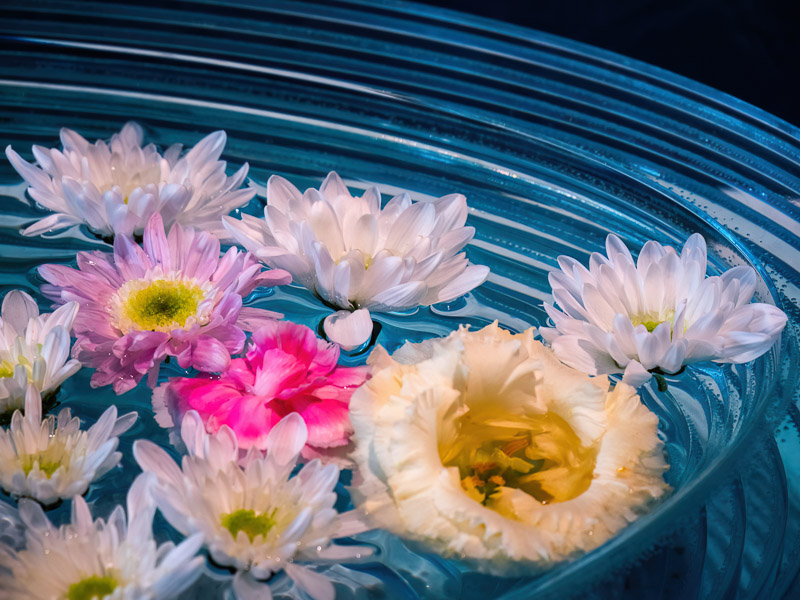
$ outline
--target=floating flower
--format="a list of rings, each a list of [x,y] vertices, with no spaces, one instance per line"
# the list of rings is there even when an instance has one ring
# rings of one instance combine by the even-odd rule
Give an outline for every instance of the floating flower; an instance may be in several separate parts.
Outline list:
[[[220,258],[220,242],[210,233],[174,225],[166,237],[160,215],[154,213],[145,229],[143,249],[126,235],[115,238],[113,255],[96,251],[77,253],[77,269],[59,265],[42,265],[38,271],[51,285],[42,286],[43,293],[58,302],[76,301],[82,306],[75,321],[76,343],[72,353],[85,365],[96,368],[91,381],[93,388],[110,384],[118,395],[134,387],[145,373],[149,373],[148,383],[155,385],[160,363],[166,356],[175,356],[181,368],[193,367],[202,371],[221,371],[227,368],[231,355],[242,351],[245,339],[243,328],[250,330],[280,315],[262,309],[242,308],[242,298],[257,286],[288,283],[290,275],[280,270],[262,272],[259,264],[250,255],[231,248]]]
[[[181,435],[190,455],[184,456],[181,470],[164,450],[148,440],[137,440],[134,445],[134,456],[144,471],[157,475],[158,482],[153,491],[158,506],[171,525],[186,536],[200,531],[212,559],[217,563],[238,570],[233,586],[241,590],[259,590],[255,597],[270,598],[268,587],[255,582],[282,570],[301,588],[319,600],[334,597],[333,584],[300,564],[306,561],[353,558],[364,552],[363,548],[352,546],[330,546],[331,538],[350,535],[364,529],[352,512],[338,515],[334,507],[339,470],[334,464],[323,465],[317,459],[305,464],[295,477],[291,477],[298,455],[306,443],[307,431],[303,419],[295,413],[285,417],[268,434],[266,455],[252,447],[242,459],[234,432],[225,425],[215,434],[209,435],[200,416],[194,411],[189,411],[182,420]]]
[[[407,193],[396,196],[382,209],[378,188],[372,188],[359,198],[353,198],[337,173],[331,172],[318,190],[310,189],[303,194],[285,179],[272,175],[267,186],[267,203],[264,220],[244,214],[241,222],[226,216],[223,221],[233,237],[267,265],[288,270],[293,279],[319,296],[325,303],[344,311],[326,318],[324,326],[328,338],[352,348],[368,340],[372,331],[372,323],[367,311],[376,312],[401,310],[452,300],[480,285],[488,275],[488,267],[472,265],[460,251],[474,235],[474,228],[465,226],[467,207],[464,195],[452,194],[431,202],[412,202]]]
[[[609,392],[607,377],[592,378],[562,364],[534,338],[532,329],[515,336],[494,324],[474,333],[462,328],[446,338],[405,345],[392,358],[379,346],[370,357],[374,376],[351,397],[351,414],[360,478],[353,490],[353,498],[376,525],[422,543],[443,555],[465,557],[479,569],[504,574],[515,570],[530,572],[599,546],[640,515],[669,490],[662,476],[667,467],[657,432],[657,417],[642,405],[634,389],[622,382]]]
[[[26,549],[17,552],[13,547],[0,547],[0,597],[18,600],[50,600],[54,599],[87,600],[104,598],[148,600],[167,600],[177,596],[194,582],[200,574],[204,558],[195,556],[201,545],[201,538],[197,536],[183,541],[177,547],[168,542],[157,546],[152,535],[152,522],[155,510],[146,487],[149,482],[146,477],[134,482],[127,496],[127,520],[122,506],[116,506],[106,522],[102,519],[94,520],[84,499],[79,496],[73,497],[71,522],[57,529],[50,522],[38,504],[24,499],[19,502],[19,511],[26,528]]]
[[[751,302],[756,286],[756,273],[750,266],[737,266],[718,276],[706,277],[707,253],[705,239],[697,233],[688,238],[679,257],[674,249],[650,240],[645,244],[636,263],[622,241],[612,233],[606,240],[607,257],[593,253],[588,270],[572,258],[563,256],[558,259],[561,270],[551,272],[549,278],[554,298],[560,309],[544,305],[556,327],[539,329],[541,334],[564,363],[590,374],[624,373],[624,380],[635,387],[649,380],[652,374],[676,374],[687,364],[709,360],[722,363],[742,363],[750,361],[767,352],[779,337],[787,321],[784,312],[772,305]]]
[[[304,419],[308,432],[307,445],[319,449],[346,445],[352,432],[348,415],[348,403],[353,390],[363,383],[367,375],[366,367],[338,367],[339,348],[320,339],[307,327],[286,321],[271,321],[252,333],[245,357],[233,359],[229,367],[217,377],[175,378],[155,389],[153,400],[157,419],[162,426],[173,427],[189,409],[197,411],[209,432],[217,432],[224,424],[233,430],[240,448],[247,449],[252,446],[265,450],[270,430],[287,415],[295,411]]]
[[[0,486],[10,494],[32,498],[45,505],[85,493],[91,482],[99,478],[119,463],[122,454],[116,451],[119,435],[129,429],[137,418],[135,411],[117,418],[116,406],[109,407],[95,424],[86,431],[80,429],[80,419],[71,417],[70,408],[63,408],[56,417],[51,415],[42,420],[41,396],[35,386],[30,385],[27,392],[24,417],[18,409],[13,415],[10,427],[0,431]]]
[[[70,346],[70,333],[78,308],[77,302],[68,302],[52,313],[40,315],[38,306],[31,296],[21,290],[9,291],[3,300],[0,321],[0,414],[8,413],[23,406],[28,385],[32,384],[44,395],[51,394],[69,377],[79,370],[81,365],[77,360],[69,360]]]
[[[218,131],[209,135],[180,158],[182,145],[171,146],[162,156],[153,144],[142,147],[143,131],[138,124],[129,122],[107,143],[101,140],[91,144],[73,130],[62,129],[60,134],[63,150],[33,146],[33,153],[39,168],[22,159],[9,145],[6,149],[6,156],[17,171],[29,184],[28,192],[36,202],[55,213],[38,221],[23,231],[24,235],[32,236],[82,223],[101,236],[140,234],[152,214],[159,213],[168,229],[175,223],[211,231],[218,235],[225,235],[219,219],[247,203],[255,195],[252,189],[239,189],[247,174],[248,166],[244,164],[232,177],[225,177],[226,163],[219,160],[226,142],[226,132]]]

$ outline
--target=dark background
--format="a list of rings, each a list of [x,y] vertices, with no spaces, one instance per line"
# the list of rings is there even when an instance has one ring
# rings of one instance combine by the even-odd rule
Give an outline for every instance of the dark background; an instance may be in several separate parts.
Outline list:
[[[800,0],[693,0],[582,0],[420,0],[425,3],[501,20],[555,34],[610,50],[672,71],[726,92],[774,114],[800,127]]]

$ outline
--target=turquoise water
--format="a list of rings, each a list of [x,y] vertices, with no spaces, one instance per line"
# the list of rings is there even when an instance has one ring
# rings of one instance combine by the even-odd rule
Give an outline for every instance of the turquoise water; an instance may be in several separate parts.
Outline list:
[[[11,2],[0,26],[0,138],[28,158],[31,144],[56,145],[58,127],[68,126],[90,139],[108,137],[131,118],[145,126],[145,138],[164,147],[178,141],[190,146],[213,129],[224,128],[230,136],[224,157],[232,168],[246,161],[257,184],[278,172],[300,187],[317,186],[328,170],[337,170],[354,192],[376,184],[387,197],[403,188],[419,199],[459,191],[467,196],[476,237],[467,250],[471,261],[492,267],[490,281],[462,300],[401,315],[377,315],[382,327],[378,342],[392,350],[404,341],[445,334],[461,323],[484,324],[496,319],[514,331],[545,322],[541,302],[550,298],[547,274],[560,253],[585,261],[613,230],[635,249],[649,238],[678,246],[695,230],[708,238],[712,274],[738,264],[751,264],[760,275],[759,300],[779,303],[793,320],[782,344],[750,366],[698,366],[671,380],[668,395],[646,388],[642,399],[658,414],[671,465],[667,478],[677,491],[666,503],[598,550],[535,579],[496,579],[469,572],[460,564],[408,549],[394,537],[378,532],[363,537],[378,548],[376,561],[332,569],[341,597],[364,597],[359,586],[388,598],[493,597],[562,597],[568,591],[596,597],[669,598],[781,595],[792,587],[799,563],[796,482],[785,478],[798,470],[796,341],[799,190],[797,132],[788,125],[738,101],[666,73],[560,39],[438,11],[399,4],[374,9],[359,3],[234,3],[224,9],[212,3],[149,11],[113,2],[112,27],[92,16],[91,6],[52,2],[35,9]],[[105,247],[80,229],[50,238],[22,238],[19,228],[44,213],[22,201],[24,190],[9,164],[0,164],[0,291],[22,287],[42,301],[34,268],[44,262],[74,263],[75,251]],[[89,424],[112,402],[122,411],[138,410],[139,422],[121,438],[122,466],[93,485],[86,497],[100,516],[122,501],[137,470],[129,450],[133,439],[146,436],[169,449],[168,434],[154,423],[145,385],[117,398],[110,389],[90,390],[86,368],[65,383],[58,398]],[[247,303],[287,313],[287,317],[315,328],[327,310],[304,289],[259,290]],[[228,573],[212,571],[198,590],[214,598]],[[56,522],[68,517],[69,503],[51,512]],[[158,536],[171,537],[175,533],[159,519]],[[161,377],[179,374],[174,365],[167,365]],[[262,205],[256,198],[246,210],[256,214]],[[364,355],[342,359],[349,364],[363,361]],[[340,505],[349,503],[343,484]],[[276,592],[289,585],[278,577]]]

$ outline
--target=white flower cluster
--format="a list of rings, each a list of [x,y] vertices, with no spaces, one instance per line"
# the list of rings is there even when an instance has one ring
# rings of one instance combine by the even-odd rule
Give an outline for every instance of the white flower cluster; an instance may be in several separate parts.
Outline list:
[[[70,349],[70,334],[78,308],[77,302],[69,302],[61,306],[52,313],[40,315],[38,306],[31,296],[19,290],[12,290],[4,297],[0,314],[0,415],[22,407],[29,384],[34,386],[38,392],[44,395],[54,392],[65,380],[79,370],[81,365],[77,360],[69,359]]]
[[[541,327],[540,332],[563,362],[589,374],[624,373],[624,380],[635,387],[645,383],[654,374],[674,374],[688,364],[701,361],[740,363],[751,361],[769,350],[779,337],[787,321],[786,314],[774,305],[751,302],[756,286],[756,274],[750,266],[735,267],[718,276],[706,277],[707,253],[705,239],[698,234],[690,236],[679,256],[674,248],[652,241],[646,242],[636,262],[623,242],[612,233],[606,240],[607,257],[594,252],[588,269],[570,257],[559,257],[560,271],[552,271],[549,277],[554,299],[560,309],[545,305],[555,327]]]
[[[461,250],[474,236],[474,228],[466,226],[467,206],[464,195],[452,194],[431,202],[413,202],[407,192],[395,196],[382,209],[379,189],[371,188],[360,197],[353,197],[338,175],[332,171],[318,189],[309,189],[302,193],[288,181],[273,175],[267,184],[267,203],[263,220],[244,214],[241,221],[227,217],[223,221],[233,237],[267,265],[287,270],[295,281],[312,291],[328,304],[342,310],[326,319],[325,330],[329,338],[347,347],[354,347],[368,340],[373,330],[369,312],[397,311],[452,300],[468,292],[485,281],[489,271],[487,267],[471,264]]]
[[[246,164],[230,177],[225,176],[226,163],[219,160],[226,142],[226,132],[220,131],[208,135],[182,157],[182,145],[171,146],[162,156],[153,144],[142,147],[143,131],[137,123],[128,122],[108,143],[99,139],[93,145],[73,130],[61,129],[62,150],[34,146],[32,151],[39,167],[26,162],[8,145],[6,155],[13,166],[29,185],[28,192],[37,203],[54,213],[38,221],[24,230],[23,235],[34,236],[85,222],[98,235],[107,236],[141,234],[151,215],[159,212],[168,230],[175,223],[209,230],[220,236],[226,235],[219,218],[247,203],[255,193],[248,188],[240,189],[249,169]]]

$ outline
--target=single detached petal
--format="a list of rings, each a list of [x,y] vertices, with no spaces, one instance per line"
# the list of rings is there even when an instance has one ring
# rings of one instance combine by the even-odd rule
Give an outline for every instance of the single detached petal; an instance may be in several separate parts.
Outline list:
[[[323,326],[328,339],[338,344],[345,350],[351,350],[360,346],[369,341],[373,330],[373,323],[369,311],[365,309],[361,309],[354,311],[338,311],[325,318]]]

